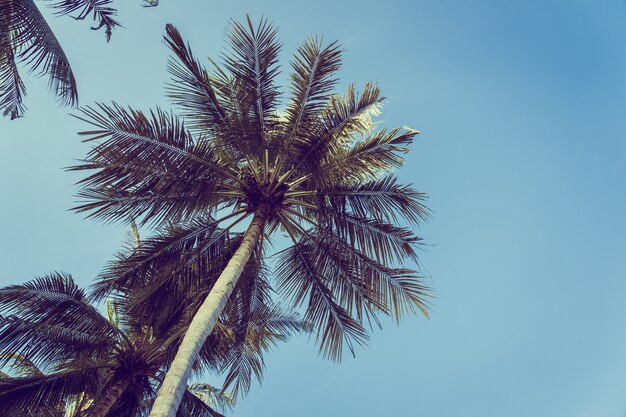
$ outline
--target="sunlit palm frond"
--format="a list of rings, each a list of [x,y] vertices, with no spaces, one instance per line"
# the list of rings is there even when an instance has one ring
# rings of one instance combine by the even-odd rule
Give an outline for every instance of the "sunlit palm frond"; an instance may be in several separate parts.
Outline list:
[[[326,165],[321,168],[326,175],[359,183],[377,179],[381,174],[385,174],[402,166],[404,162],[404,155],[409,151],[408,146],[418,132],[409,130],[403,132],[400,128],[389,131],[382,129],[358,141],[344,152],[339,152],[327,155]]]
[[[312,174],[312,181],[324,184],[324,171],[319,168],[327,159],[333,155],[344,152],[345,147],[353,142],[352,135],[362,135],[368,133],[373,126],[373,117],[379,114],[384,97],[381,96],[380,89],[374,83],[367,83],[362,92],[357,92],[355,86],[351,84],[345,95],[335,95],[330,98],[322,114],[320,124],[302,137],[300,141],[295,143],[298,154],[296,166],[307,168],[303,171]]]
[[[215,410],[222,412],[226,412],[231,410],[235,404],[233,397],[219,388],[214,387],[208,384],[202,383],[196,383],[189,387],[182,404],[188,410],[189,414],[195,417],[202,417],[202,411],[211,417],[224,417]],[[200,404],[194,397],[201,401],[202,404]]]

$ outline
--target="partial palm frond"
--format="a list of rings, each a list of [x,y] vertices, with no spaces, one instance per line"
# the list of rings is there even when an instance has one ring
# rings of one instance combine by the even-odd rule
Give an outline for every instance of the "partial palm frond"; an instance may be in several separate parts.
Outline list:
[[[0,0],[0,9],[2,13],[0,17],[0,27],[9,33],[9,42],[14,55],[13,61],[22,61],[34,72],[49,76],[49,87],[58,98],[61,104],[74,106],[78,99],[76,82],[67,58],[57,39],[38,9],[33,0]]]
[[[0,349],[0,360],[3,365],[0,368],[4,368],[8,371],[15,377],[28,377],[43,376],[44,374],[35,363],[32,362],[29,358],[18,353],[13,353],[2,351]],[[4,374],[4,378],[10,378],[9,374]],[[4,320],[1,317],[0,320]]]
[[[317,261],[327,277],[335,277],[331,280],[335,286],[332,290],[343,295],[339,298],[346,301],[344,305],[350,312],[355,306],[358,318],[363,317],[363,312],[368,313],[375,311],[385,314],[389,314],[393,311],[395,320],[399,322],[405,314],[420,312],[428,318],[430,289],[416,271],[406,268],[396,268],[390,267],[370,257],[365,253],[347,244],[346,240],[331,232],[325,231],[318,237],[305,236],[317,256]],[[350,277],[350,282],[346,282],[346,277]],[[368,320],[373,316],[367,314]]]
[[[26,93],[25,88],[19,73],[16,63],[15,54],[11,46],[8,33],[4,33],[0,26],[0,109],[5,117],[9,116],[12,120],[22,116],[25,111],[25,107],[23,103],[23,99]]]
[[[56,15],[69,15],[75,19],[80,20],[85,20],[91,13],[96,24],[91,30],[97,30],[104,28],[107,41],[111,38],[112,32],[115,27],[120,26],[120,23],[114,19],[117,13],[115,9],[111,7],[112,0],[58,0],[49,6],[57,9]]]
[[[398,184],[397,178],[391,175],[362,184],[341,184],[323,189],[316,193],[320,197],[324,198],[329,205],[335,210],[341,211],[350,210],[358,217],[370,217],[383,221],[396,223],[402,218],[416,225],[430,217],[431,212],[423,203],[426,199],[426,194],[415,191],[412,187]]]
[[[22,355],[32,361],[54,365],[75,357],[77,351],[70,348],[77,348],[83,353],[88,351],[93,353],[111,347],[120,335],[119,330],[114,326],[93,307],[87,303],[86,294],[75,284],[70,276],[59,273],[55,273],[20,285],[13,285],[0,289],[0,312],[9,312],[7,316],[0,318],[0,351]]]
[[[205,130],[217,136],[223,135],[228,128],[228,123],[225,110],[223,109],[208,72],[194,56],[188,43],[184,41],[178,30],[169,23],[166,27],[166,35],[164,39],[176,58],[169,58],[167,67],[175,82],[168,84],[169,96],[173,102],[183,108],[183,114],[189,122],[191,127],[197,130]]]
[[[368,338],[367,332],[359,322],[352,317],[333,293],[330,288],[332,284],[327,277],[321,274],[320,266],[313,246],[305,243],[294,242],[292,246],[278,253],[276,270],[278,290],[282,295],[291,300],[292,304],[296,307],[306,302],[306,311],[304,320],[312,325],[317,331],[317,339],[320,345],[320,352],[323,356],[337,361],[341,360],[344,344],[354,355],[354,344],[364,345]]]
[[[80,117],[98,129],[80,133],[90,137],[86,140],[109,139],[91,149],[84,164],[71,167],[70,170],[100,169],[99,171],[79,182],[84,188],[80,196],[93,202],[76,207],[78,212],[91,211],[90,216],[110,221],[115,219],[141,216],[143,222],[161,223],[165,217],[169,221],[183,217],[201,208],[211,208],[216,200],[221,201],[217,193],[225,188],[227,181],[240,181],[237,177],[227,172],[229,168],[218,160],[211,146],[206,142],[196,143],[188,133],[183,123],[174,116],[158,109],[147,116],[143,112],[124,108],[114,103],[111,107],[100,103],[97,109],[87,107],[82,109],[85,118]],[[193,200],[192,205],[179,205],[180,202]],[[187,196],[195,194],[196,198],[184,199],[182,195]]]
[[[221,412],[231,411],[235,404],[234,398],[223,390],[224,389],[217,388],[205,383],[197,383],[191,385],[188,389],[188,394],[195,396],[212,410],[209,412],[215,413],[215,409]],[[183,399],[183,406],[186,406],[185,399]],[[195,415],[192,411],[191,415]],[[222,414],[214,414],[220,416]]]
[[[67,400],[75,397],[85,391],[93,390],[98,377],[98,369],[91,368],[87,369],[77,369],[58,372],[54,374],[16,378],[0,378],[0,414],[8,416],[27,416],[31,415],[42,416],[53,416],[54,410],[65,410]],[[64,414],[56,414],[57,417]]]
[[[372,117],[378,115],[384,98],[380,93],[380,89],[375,84],[367,83],[363,91],[359,95],[354,85],[350,85],[347,92],[344,96],[338,95],[332,96],[323,111],[320,124],[316,129],[312,129],[296,146],[300,155],[297,159],[297,167],[307,166],[306,173],[313,173],[313,178],[316,182],[323,183],[323,173],[319,169],[320,165],[331,155],[344,151],[344,147],[353,141],[352,135],[362,135],[369,132],[373,125]]]
[[[224,254],[229,248],[227,244],[230,237],[227,229],[218,227],[218,223],[210,216],[203,216],[169,229],[152,238],[143,240],[140,245],[128,255],[121,254],[119,260],[110,264],[95,285],[92,295],[95,299],[102,299],[115,290],[125,294],[132,289],[137,289],[133,294],[134,302],[143,301],[145,297],[166,286],[169,291],[174,291],[176,287],[183,287],[197,276],[196,272],[200,270],[208,274],[204,279],[215,274],[215,269],[225,265]],[[175,292],[188,294],[187,290]]]
[[[329,227],[337,237],[347,244],[359,250],[368,256],[384,264],[401,263],[408,259],[417,262],[418,258],[414,248],[422,240],[410,230],[384,221],[358,216],[348,212],[336,212],[327,213]]]
[[[247,27],[239,22],[233,21],[228,37],[228,41],[231,49],[229,54],[224,55],[225,66],[232,75],[241,85],[249,103],[253,122],[250,126],[250,136],[256,140],[256,146],[259,151],[267,148],[266,137],[267,132],[273,125],[272,115],[276,109],[279,93],[274,80],[279,71],[277,63],[281,44],[277,40],[277,29],[266,19],[262,19],[255,28],[251,20],[247,15]]]
[[[282,145],[283,151],[288,151],[294,138],[302,134],[306,135],[314,127],[321,112],[330,97],[331,92],[337,81],[333,76],[339,69],[341,65],[341,56],[342,52],[338,43],[333,42],[324,47],[321,39],[315,38],[310,38],[299,48],[291,64],[293,71],[291,78],[291,85],[292,97],[286,111],[285,134]]]
[[[326,175],[346,180],[351,180],[358,183],[377,179],[382,174],[387,174],[392,170],[402,167],[404,160],[403,155],[409,151],[408,146],[418,132],[413,130],[407,130],[403,132],[400,127],[387,132],[384,128],[362,140],[357,141],[354,145],[345,151],[327,155],[326,165],[321,168]]]

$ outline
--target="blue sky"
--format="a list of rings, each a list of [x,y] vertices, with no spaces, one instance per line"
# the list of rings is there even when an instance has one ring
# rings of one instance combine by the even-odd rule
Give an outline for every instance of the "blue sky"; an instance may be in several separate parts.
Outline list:
[[[163,91],[167,51],[161,40],[167,21],[176,24],[198,55],[217,57],[223,49],[223,34],[231,18],[268,16],[280,29],[286,80],[290,53],[310,34],[341,40],[346,49],[341,88],[352,82],[377,81],[388,98],[382,117],[382,126],[407,125],[422,131],[399,176],[429,194],[434,219],[418,231],[429,244],[421,258],[437,296],[430,320],[409,317],[399,327],[387,321],[368,346],[339,365],[318,358],[314,344],[301,337],[281,346],[268,357],[265,381],[240,403],[231,416],[391,416],[626,417],[626,195],[626,2],[619,0],[593,1],[314,1],[207,1],[163,0],[159,8],[143,9],[138,1],[117,1],[124,28],[117,31],[107,46],[103,33],[89,31],[87,23],[64,18],[49,20],[76,70],[82,104],[112,100],[144,109],[156,105],[168,106]],[[22,282],[55,269],[68,271],[86,286],[126,238],[123,226],[103,225],[70,212],[79,175],[62,171],[88,149],[75,134],[86,126],[55,105],[44,80],[28,77],[27,115],[18,121],[0,120],[0,285]]]

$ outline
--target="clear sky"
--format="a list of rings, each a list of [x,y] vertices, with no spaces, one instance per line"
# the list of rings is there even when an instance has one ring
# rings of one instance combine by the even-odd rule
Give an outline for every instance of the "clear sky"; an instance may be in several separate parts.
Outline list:
[[[310,34],[341,40],[347,49],[341,85],[376,80],[389,99],[382,118],[384,126],[408,125],[421,131],[400,177],[428,194],[435,218],[419,231],[429,244],[421,259],[437,295],[431,319],[409,318],[399,326],[386,322],[367,347],[338,365],[318,358],[315,345],[301,337],[281,346],[268,357],[265,379],[230,415],[235,417],[384,416],[464,417],[625,417],[626,407],[626,2],[619,0],[434,1],[263,1],[163,0],[158,8],[142,9],[139,1],[117,1],[124,28],[115,31],[110,44],[105,44],[103,33],[88,31],[88,24],[67,18],[49,19],[78,76],[81,104],[113,100],[145,109],[158,104],[169,108],[163,92],[167,49],[161,40],[166,22],[175,23],[199,56],[219,57],[229,19],[266,15],[280,28],[285,71],[291,51]],[[55,106],[43,80],[27,77],[29,113],[19,121],[0,120],[0,285],[22,282],[52,270],[67,270],[86,286],[125,239],[124,227],[98,224],[70,212],[80,175],[62,171],[88,150],[75,133],[86,126]]]

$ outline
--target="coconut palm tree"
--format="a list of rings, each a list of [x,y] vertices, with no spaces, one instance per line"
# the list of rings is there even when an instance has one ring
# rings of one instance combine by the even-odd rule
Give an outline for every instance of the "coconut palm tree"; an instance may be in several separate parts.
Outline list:
[[[175,27],[167,24],[165,41],[174,54],[168,65],[173,81],[168,88],[169,96],[182,111],[182,118],[159,109],[146,113],[112,103],[83,108],[81,118],[94,127],[82,134],[96,144],[76,169],[93,171],[81,182],[83,203],[77,210],[106,221],[125,221],[130,215],[160,230],[154,239],[114,267],[112,276],[105,273],[99,284],[100,296],[120,288],[148,286],[154,296],[153,312],[168,292],[159,290],[160,282],[149,278],[157,270],[162,278],[170,273],[183,274],[222,251],[225,231],[246,225],[243,237],[193,318],[157,397],[150,416],[175,416],[195,360],[228,301],[249,258],[256,252],[263,258],[272,237],[284,233],[291,246],[275,253],[275,285],[280,295],[306,310],[305,319],[315,328],[322,355],[339,360],[344,347],[367,342],[367,326],[377,322],[376,313],[392,315],[399,320],[404,313],[418,311],[427,314],[427,290],[418,273],[405,264],[417,262],[416,246],[420,240],[410,227],[429,217],[423,194],[399,182],[394,174],[417,131],[405,128],[375,129],[374,121],[383,101],[379,88],[370,82],[359,93],[351,84],[344,95],[333,94],[342,53],[340,45],[311,37],[300,46],[292,61],[290,96],[283,109],[277,82],[279,45],[276,28],[265,19],[255,26],[248,17],[247,23],[234,22],[227,39],[231,49],[220,65],[211,61],[210,72],[201,64]]]
[[[17,63],[27,66],[31,72],[49,76],[49,87],[62,105],[76,105],[78,98],[76,81],[68,59],[57,39],[33,0],[0,0],[0,112],[12,119],[20,117],[24,114],[25,108],[23,101],[26,92]],[[113,30],[121,24],[116,19],[117,10],[112,7],[112,0],[57,0],[45,4],[54,9],[56,15],[67,15],[77,20],[84,20],[91,16],[95,25],[91,29],[96,30],[103,29],[108,42]],[[145,5],[151,7],[158,5],[151,1],[147,1]]]
[[[85,292],[78,287],[68,274],[54,273],[30,282],[0,289],[0,312],[9,313],[0,319],[0,368],[8,368],[14,375],[0,374],[0,415],[31,415],[57,417],[79,416],[100,417],[130,417],[146,415],[172,355],[189,320],[182,313],[171,317],[169,323],[158,328],[147,325],[127,314],[124,301],[119,297],[109,305],[107,318],[88,302]],[[299,329],[300,323],[292,314],[285,314],[275,307],[254,305],[253,324],[266,330],[242,339],[234,337],[240,322],[232,308],[224,315],[218,331],[203,351],[195,370],[206,369],[205,363],[215,370],[228,372],[228,378],[239,384],[251,377],[247,369],[232,365],[232,359],[237,359],[244,350],[254,362],[262,360],[262,354],[271,344],[283,339],[291,332]],[[196,417],[216,417],[222,415],[213,409],[232,405],[233,397],[207,384],[194,384],[186,388],[179,416]]]

